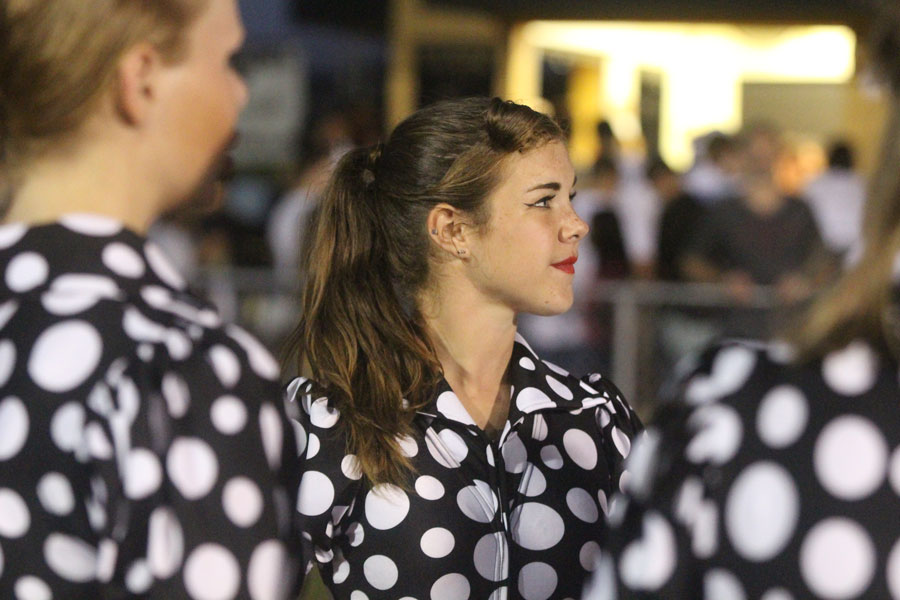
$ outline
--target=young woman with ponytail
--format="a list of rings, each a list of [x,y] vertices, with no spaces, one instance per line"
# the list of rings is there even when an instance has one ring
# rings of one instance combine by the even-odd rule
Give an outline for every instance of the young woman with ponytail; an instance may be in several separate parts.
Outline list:
[[[632,477],[608,535],[598,570],[584,597],[588,600],[664,598],[720,600],[759,598],[763,600],[818,599],[900,599],[900,385],[897,378],[900,355],[900,91],[900,8],[889,0],[873,26],[872,60],[884,73],[891,92],[888,123],[880,163],[868,193],[863,246],[843,277],[817,299],[787,341],[759,344],[728,343],[711,348],[675,388],[678,392],[635,447],[629,464]]]
[[[589,229],[572,210],[575,178],[562,131],[553,120],[524,106],[496,99],[474,98],[442,102],[418,111],[398,126],[384,145],[352,151],[340,162],[321,204],[316,236],[306,255],[302,318],[293,337],[294,358],[313,378],[293,380],[287,391],[296,409],[303,468],[298,507],[307,543],[307,561],[316,563],[335,598],[561,598],[576,596],[605,528],[607,501],[623,477],[622,463],[639,422],[614,386],[598,374],[580,381],[559,367],[541,361],[516,331],[516,315],[523,312],[551,315],[566,311],[572,303],[572,280],[579,244]]]

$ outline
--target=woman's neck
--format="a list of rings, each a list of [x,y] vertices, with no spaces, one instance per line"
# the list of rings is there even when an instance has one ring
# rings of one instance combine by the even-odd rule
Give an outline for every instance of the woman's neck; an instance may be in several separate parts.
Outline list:
[[[54,222],[64,215],[74,213],[87,213],[107,216],[121,222],[138,233],[144,233],[160,211],[158,198],[153,197],[150,185],[144,185],[128,157],[117,157],[102,153],[81,152],[76,155],[42,159],[28,165],[17,180],[11,205],[3,220],[8,223],[19,222],[34,224]]]
[[[506,307],[486,304],[476,291],[464,285],[450,293],[438,294],[422,304],[422,311],[426,332],[432,343],[448,383],[477,424],[487,431],[501,427],[508,415],[509,387],[506,377],[516,333],[515,314]]]

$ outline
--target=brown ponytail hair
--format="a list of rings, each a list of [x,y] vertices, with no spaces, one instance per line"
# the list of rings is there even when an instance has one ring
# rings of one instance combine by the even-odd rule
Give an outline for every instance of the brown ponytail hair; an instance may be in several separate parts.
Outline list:
[[[858,260],[838,282],[813,304],[804,321],[790,337],[796,345],[800,360],[817,358],[856,339],[865,339],[900,358],[900,316],[894,290],[895,260],[900,250],[900,8],[892,1],[880,3],[879,15],[869,40],[870,59],[891,93],[887,126],[884,135],[879,165],[870,182],[863,228],[864,247]]]
[[[339,163],[320,204],[316,231],[303,261],[302,317],[288,343],[288,355],[303,369],[304,363],[341,413],[350,452],[357,456],[362,472],[372,484],[387,483],[406,485],[411,466],[398,445],[398,436],[412,435],[412,415],[429,401],[441,375],[441,367],[419,321],[415,299],[429,279],[430,244],[425,219],[435,205],[445,202],[468,214],[476,227],[485,225],[489,217],[484,201],[499,182],[504,158],[565,137],[554,120],[527,107],[495,98],[472,98],[445,101],[420,110],[398,125],[385,145],[351,151]]]

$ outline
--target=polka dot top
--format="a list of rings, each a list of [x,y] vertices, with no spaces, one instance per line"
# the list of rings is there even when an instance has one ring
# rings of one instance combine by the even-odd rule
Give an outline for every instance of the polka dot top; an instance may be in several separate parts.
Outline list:
[[[184,282],[155,246],[106,218],[78,215],[44,227],[0,226],[0,597],[6,599],[86,599],[132,597],[211,599],[255,598],[259,600],[284,597],[292,584],[291,512],[297,481],[293,434],[280,399],[278,365],[256,340],[239,328],[223,325],[214,309],[186,292]]]
[[[783,345],[723,344],[707,353],[685,381],[677,401],[668,405],[636,443],[629,461],[630,479],[626,498],[618,499],[609,521],[614,523],[597,572],[586,593],[587,599],[674,598],[717,600],[900,599],[900,413],[897,364],[860,341],[805,366],[791,365],[791,349]]]
[[[577,598],[584,578],[593,565],[605,527],[607,500],[625,475],[622,465],[639,422],[614,386],[597,374],[582,382],[536,356],[521,337],[516,340],[509,369],[512,391],[509,418],[496,443],[481,431],[444,381],[431,401],[414,419],[415,436],[397,440],[416,470],[407,490],[386,483],[372,488],[362,478],[354,455],[348,454],[339,412],[310,380],[297,379],[287,388],[290,399],[300,406],[296,428],[304,463],[298,503],[306,544],[306,559],[316,563],[336,599],[414,598],[421,600],[473,600]]]

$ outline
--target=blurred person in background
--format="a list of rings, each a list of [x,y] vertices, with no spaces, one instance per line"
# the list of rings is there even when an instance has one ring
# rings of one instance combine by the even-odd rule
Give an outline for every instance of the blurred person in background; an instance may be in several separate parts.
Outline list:
[[[681,264],[682,271],[689,280],[700,282],[719,282],[726,285],[730,294],[738,301],[746,302],[751,298],[755,285],[774,285],[783,301],[792,302],[806,298],[823,279],[827,272],[822,243],[815,220],[807,204],[798,199],[784,195],[776,184],[772,168],[750,159],[748,164],[761,166],[748,169],[741,177],[742,190],[738,198],[720,202],[711,208],[691,247],[685,254]]]
[[[576,597],[605,527],[606,500],[619,486],[622,465],[639,422],[614,385],[597,373],[581,380],[540,359],[517,332],[517,314],[559,315],[572,305],[574,264],[588,227],[573,210],[575,175],[560,127],[546,115],[501,99],[469,98],[443,102],[419,110],[396,127],[386,143],[349,152],[339,164],[322,200],[318,228],[307,259],[301,318],[292,345],[298,367],[316,380],[296,379],[288,387],[288,398],[301,409],[298,425],[303,461],[298,507],[306,541],[305,559],[316,564],[336,599],[400,597],[437,598]]]
[[[707,208],[694,197],[683,190],[681,175],[670,168],[660,156],[650,161],[647,170],[647,177],[656,193],[662,209],[657,240],[655,276],[662,281],[683,281],[687,279],[682,271],[682,263],[686,254],[693,245],[706,216]]]
[[[737,178],[740,169],[741,155],[738,140],[721,132],[714,132],[695,142],[695,163],[685,175],[683,182],[684,190],[706,205],[713,205],[723,200],[734,198],[739,194]]]
[[[854,155],[852,147],[845,141],[837,141],[828,150],[828,169],[812,181],[806,186],[803,195],[809,204],[816,219],[826,247],[837,257],[843,257],[858,243],[862,224],[862,218],[866,195],[865,180],[854,171]]]
[[[278,364],[248,333],[224,323],[213,308],[190,293],[180,273],[144,235],[154,219],[184,202],[215,202],[246,89],[230,63],[245,35],[234,0],[172,0],[107,2],[7,0],[0,4],[0,140],[9,205],[0,232],[0,574],[2,598],[287,598],[295,576],[291,507],[298,477],[294,438],[278,391]]]
[[[646,598],[744,600],[865,598],[875,600],[900,598],[900,521],[896,516],[900,493],[900,409],[897,371],[900,354],[900,281],[897,268],[900,242],[900,11],[895,4],[885,5],[873,54],[888,73],[893,94],[886,140],[866,211],[862,257],[814,305],[786,342],[759,344],[725,343],[691,361],[654,423],[631,452],[626,497],[616,499],[603,558],[584,598],[591,600]]]

